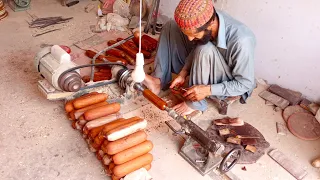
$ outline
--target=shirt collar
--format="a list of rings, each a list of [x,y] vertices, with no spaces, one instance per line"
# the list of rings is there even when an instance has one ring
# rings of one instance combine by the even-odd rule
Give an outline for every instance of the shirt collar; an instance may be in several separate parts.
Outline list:
[[[217,47],[224,48],[222,49],[227,49],[226,42],[226,32],[225,21],[223,16],[218,10],[217,13],[219,20],[219,27],[218,32],[217,43]]]

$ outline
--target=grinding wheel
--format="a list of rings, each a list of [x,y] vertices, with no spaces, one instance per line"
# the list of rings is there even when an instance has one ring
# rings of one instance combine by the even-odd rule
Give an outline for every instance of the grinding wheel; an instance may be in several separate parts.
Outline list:
[[[306,140],[316,140],[320,138],[320,124],[312,114],[306,113],[295,113],[289,117],[287,124],[288,128],[292,134],[301,139]]]
[[[282,114],[284,120],[287,122],[289,117],[293,114],[298,113],[302,113],[300,112],[307,113],[311,114],[311,112],[305,109],[303,109],[300,105],[296,105],[294,106],[289,106],[286,108],[285,109]]]

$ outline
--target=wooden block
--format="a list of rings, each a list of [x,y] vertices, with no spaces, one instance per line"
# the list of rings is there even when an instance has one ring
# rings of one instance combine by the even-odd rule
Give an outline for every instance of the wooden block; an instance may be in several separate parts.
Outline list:
[[[287,135],[287,129],[286,125],[285,125],[282,123],[276,122],[277,133],[280,135]]]
[[[320,157],[317,158],[312,161],[312,166],[316,168],[320,168]]]
[[[290,103],[290,105],[296,105],[300,103],[302,99],[302,94],[299,92],[298,92],[283,88],[277,85],[271,85],[268,90],[272,93],[273,93],[289,101]]]
[[[304,98],[304,100],[303,98],[300,104],[301,107],[307,110],[309,110],[308,106],[311,104],[311,100],[310,102],[309,100]]]
[[[320,107],[319,105],[315,103],[312,103],[308,105],[308,107],[309,111],[313,113],[315,116]]]
[[[319,109],[316,114],[315,116],[318,122],[320,123],[320,109]]]
[[[274,149],[267,154],[273,159],[287,171],[296,178],[296,179],[301,180],[307,175],[307,173],[303,168],[299,166],[294,162],[287,157],[283,153],[276,149]]]
[[[241,139],[233,137],[228,137],[227,140],[228,143],[236,144],[240,145],[241,143]]]
[[[223,129],[220,129],[219,132],[220,136],[222,136],[230,134],[230,130],[227,128]]]
[[[274,106],[274,104],[269,101],[266,100],[265,103],[267,106]]]
[[[256,152],[256,147],[255,146],[247,145],[245,148],[246,150],[251,152],[254,153]]]
[[[264,91],[260,93],[259,96],[264,99],[268,101],[269,101],[282,109],[285,109],[288,105],[289,107],[290,102],[287,100],[270,92],[266,91]]]

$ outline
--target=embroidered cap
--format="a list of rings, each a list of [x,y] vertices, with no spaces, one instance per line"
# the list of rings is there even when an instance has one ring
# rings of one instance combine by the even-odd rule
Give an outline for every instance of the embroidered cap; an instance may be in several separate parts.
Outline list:
[[[207,23],[212,17],[214,12],[214,8],[212,0],[181,0],[176,9],[175,12],[174,16],[175,20],[180,28],[183,29],[190,30],[194,29],[199,28]]]

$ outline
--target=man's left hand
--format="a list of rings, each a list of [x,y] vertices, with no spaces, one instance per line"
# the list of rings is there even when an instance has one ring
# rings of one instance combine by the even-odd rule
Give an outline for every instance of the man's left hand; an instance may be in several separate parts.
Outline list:
[[[183,95],[185,98],[191,101],[199,101],[205,99],[206,97],[211,95],[211,89],[210,85],[195,85],[188,89]]]

